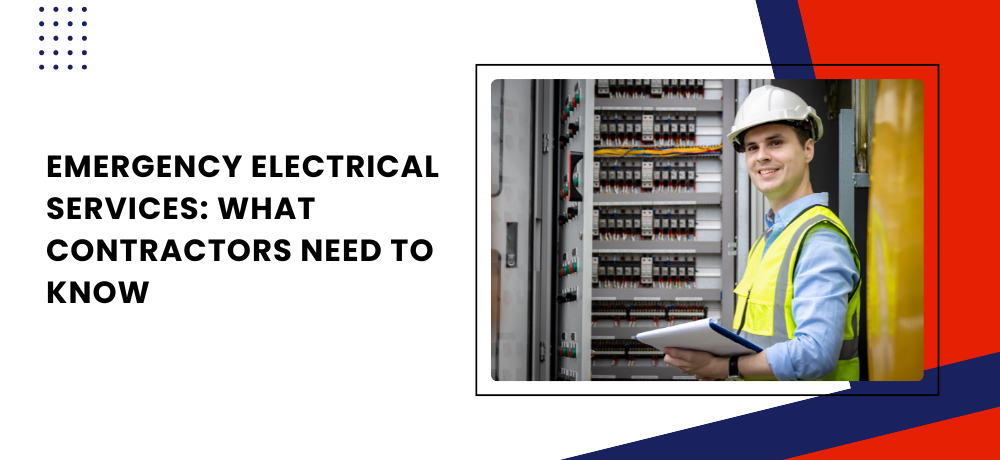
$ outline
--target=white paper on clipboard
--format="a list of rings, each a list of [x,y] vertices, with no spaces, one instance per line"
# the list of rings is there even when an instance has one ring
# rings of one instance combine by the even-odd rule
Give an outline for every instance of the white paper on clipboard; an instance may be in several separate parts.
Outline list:
[[[637,340],[661,350],[666,347],[705,351],[720,357],[752,354],[762,351],[762,349],[726,329],[717,323],[715,318],[707,318],[680,325],[663,328],[641,333],[636,336]]]

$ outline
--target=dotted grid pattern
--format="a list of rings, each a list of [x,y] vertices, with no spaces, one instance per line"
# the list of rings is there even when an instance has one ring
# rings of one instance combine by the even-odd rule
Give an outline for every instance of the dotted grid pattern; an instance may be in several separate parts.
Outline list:
[[[38,8],[39,13],[47,15],[38,24],[43,30],[43,35],[38,36],[39,42],[51,41],[55,46],[61,38],[57,34],[61,23],[57,18],[67,19],[61,24],[68,33],[72,33],[72,27],[88,27],[88,22],[78,15],[74,17],[71,13],[75,12],[73,6],[63,8],[63,14],[54,15],[61,12],[59,7],[53,7],[49,9],[42,7]],[[64,56],[72,56],[76,54],[84,56],[89,55],[86,49],[81,50],[65,49],[61,51]],[[41,57],[49,54],[53,56],[60,56],[60,49],[54,49],[50,51],[41,48],[38,53]],[[64,42],[70,47],[75,38],[72,34],[64,36]],[[81,35],[78,39],[85,43],[88,39],[88,35]],[[78,13],[84,13],[88,12],[88,7],[80,7]],[[54,70],[59,70],[60,66],[54,63],[50,68]],[[64,67],[68,70],[74,70],[74,65],[68,64]],[[47,68],[44,64],[40,64],[38,68],[43,71]],[[84,64],[79,67],[85,71],[89,66]],[[47,37],[44,32],[51,31],[52,35]],[[81,31],[86,34],[86,28]],[[51,17],[47,13],[53,13]],[[50,17],[52,21],[46,21]],[[76,21],[71,19],[81,19]]]

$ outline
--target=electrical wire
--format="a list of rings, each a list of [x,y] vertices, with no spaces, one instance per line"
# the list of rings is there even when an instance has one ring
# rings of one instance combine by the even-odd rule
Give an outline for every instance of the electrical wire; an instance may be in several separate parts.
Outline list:
[[[668,149],[662,149],[635,147],[627,149],[623,148],[619,149],[605,148],[594,151],[594,156],[617,156],[622,157],[636,155],[648,155],[669,157],[687,155],[710,154],[721,154],[722,143],[718,145],[710,147],[687,147]]]

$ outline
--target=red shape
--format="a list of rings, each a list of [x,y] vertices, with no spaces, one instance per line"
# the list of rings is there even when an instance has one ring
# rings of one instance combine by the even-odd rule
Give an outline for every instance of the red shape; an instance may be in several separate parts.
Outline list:
[[[855,458],[996,458],[995,426],[1000,425],[1000,407],[988,410],[979,412],[860,441],[796,457],[809,460]]]

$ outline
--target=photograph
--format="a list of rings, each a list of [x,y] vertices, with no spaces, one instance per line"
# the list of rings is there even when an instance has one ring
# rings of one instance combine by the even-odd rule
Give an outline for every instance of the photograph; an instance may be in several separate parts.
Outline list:
[[[916,381],[924,376],[924,85],[914,79],[497,79],[491,83],[491,130],[490,377],[497,381],[723,381],[752,380],[811,381]]]

